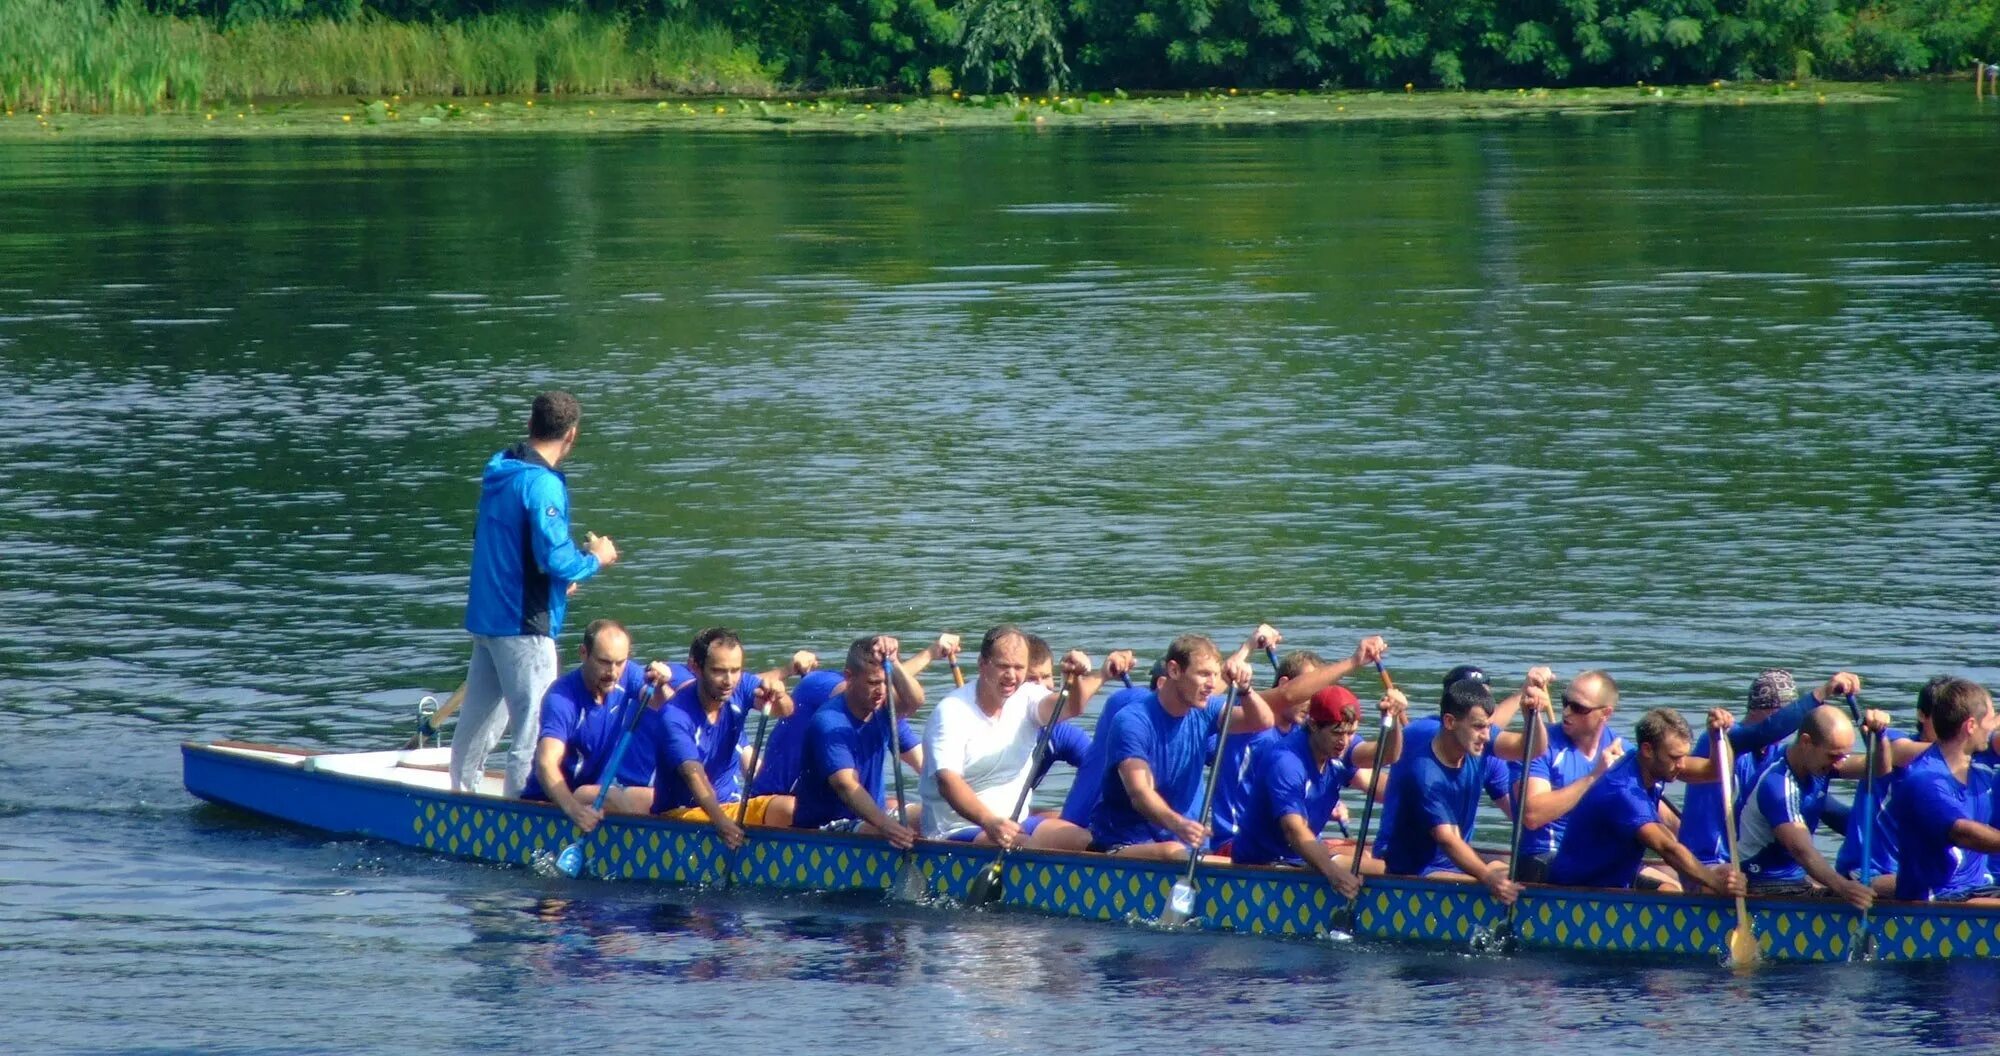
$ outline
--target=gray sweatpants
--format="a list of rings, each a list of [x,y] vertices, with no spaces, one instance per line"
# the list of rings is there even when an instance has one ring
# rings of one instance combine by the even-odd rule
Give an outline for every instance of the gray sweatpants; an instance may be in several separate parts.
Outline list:
[[[504,792],[509,798],[519,796],[530,776],[538,734],[541,698],[559,674],[555,639],[544,636],[473,636],[473,650],[466,681],[467,685],[451,747],[450,771],[454,790],[479,792],[487,757],[505,733],[510,738]]]

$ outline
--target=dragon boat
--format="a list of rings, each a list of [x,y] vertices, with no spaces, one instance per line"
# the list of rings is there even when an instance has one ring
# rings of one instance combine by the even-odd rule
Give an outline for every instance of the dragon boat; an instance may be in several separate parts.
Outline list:
[[[461,858],[532,867],[576,839],[575,829],[553,804],[450,791],[446,748],[344,753],[222,741],[183,744],[184,786],[201,799],[328,832],[374,838]],[[929,896],[960,901],[997,849],[922,840],[911,853],[899,852],[880,838],[755,826],[742,850],[731,853],[707,825],[612,812],[581,844],[587,874],[606,879],[685,885],[737,884],[790,891],[892,891],[904,870],[918,870]],[[1887,962],[2000,957],[2000,911],[1943,904],[1880,902],[1866,918],[1838,900],[1750,898],[1753,928],[1766,959],[1813,962],[1853,960],[1858,951]],[[1733,901],[1707,896],[1530,885],[1513,911],[1512,942],[1522,948],[1716,959],[1723,955],[1736,920]],[[1131,861],[1100,855],[1020,850],[1006,856],[1001,901],[1008,906],[1055,915],[1109,921],[1158,919],[1186,866]],[[1348,906],[1317,874],[1298,869],[1202,865],[1191,927],[1310,938],[1348,927]],[[1358,938],[1476,947],[1508,920],[1508,910],[1478,885],[1374,876],[1364,888],[1350,924]]]

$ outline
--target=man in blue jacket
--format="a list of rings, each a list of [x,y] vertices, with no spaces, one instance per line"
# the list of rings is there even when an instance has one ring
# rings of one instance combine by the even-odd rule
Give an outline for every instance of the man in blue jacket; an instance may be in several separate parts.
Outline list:
[[[505,796],[518,797],[529,780],[542,698],[557,676],[557,641],[571,588],[617,560],[617,550],[608,538],[590,536],[585,553],[570,538],[567,483],[557,467],[575,446],[581,412],[577,399],[565,391],[540,394],[533,402],[528,440],[496,453],[485,466],[477,517],[465,627],[473,638],[473,650],[450,765],[454,790],[478,791],[487,756],[504,733],[511,738],[504,789]]]

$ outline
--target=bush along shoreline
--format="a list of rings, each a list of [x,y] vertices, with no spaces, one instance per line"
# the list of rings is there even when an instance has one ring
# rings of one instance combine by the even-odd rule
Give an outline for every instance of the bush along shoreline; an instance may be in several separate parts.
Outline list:
[[[503,0],[0,0],[0,105],[17,110],[114,113],[189,112],[217,102],[309,97],[631,95],[762,96],[855,89],[905,95],[1200,90],[1224,84],[1246,90],[1546,88],[1900,76],[1957,72],[2000,54],[2000,3],[1995,0],[593,0],[580,6]]]

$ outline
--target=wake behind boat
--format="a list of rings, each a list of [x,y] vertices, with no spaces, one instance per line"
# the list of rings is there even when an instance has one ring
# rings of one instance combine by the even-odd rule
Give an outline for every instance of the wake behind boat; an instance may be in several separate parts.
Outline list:
[[[329,832],[374,838],[461,858],[533,868],[577,837],[562,811],[547,803],[450,791],[449,748],[340,753],[232,741],[183,744],[184,784],[201,799]],[[967,900],[972,882],[999,857],[997,848],[921,839],[908,857],[879,837],[753,826],[741,851],[730,852],[710,825],[613,812],[580,844],[587,876],[681,886],[733,883],[789,891],[891,892],[904,868],[916,870],[926,892],[944,905]],[[1732,901],[1712,896],[1572,888],[1527,884],[1514,917],[1514,941],[1522,948],[1713,958],[1722,954],[1737,920]],[[1975,906],[1882,902],[1866,918],[1835,900],[1752,897],[1747,904],[1763,955],[1776,961],[1845,961],[1864,933],[1881,961],[2000,957],[2000,911]],[[1006,856],[999,892],[1002,904],[1054,915],[1105,921],[1155,920],[1164,913],[1182,865],[1023,848]],[[1302,869],[1204,865],[1197,867],[1191,928],[1307,938],[1326,935],[1346,926],[1346,903],[1315,873]],[[1480,941],[1508,918],[1505,908],[1480,885],[1370,876],[1352,918],[1354,934],[1372,939],[1464,947]]]

